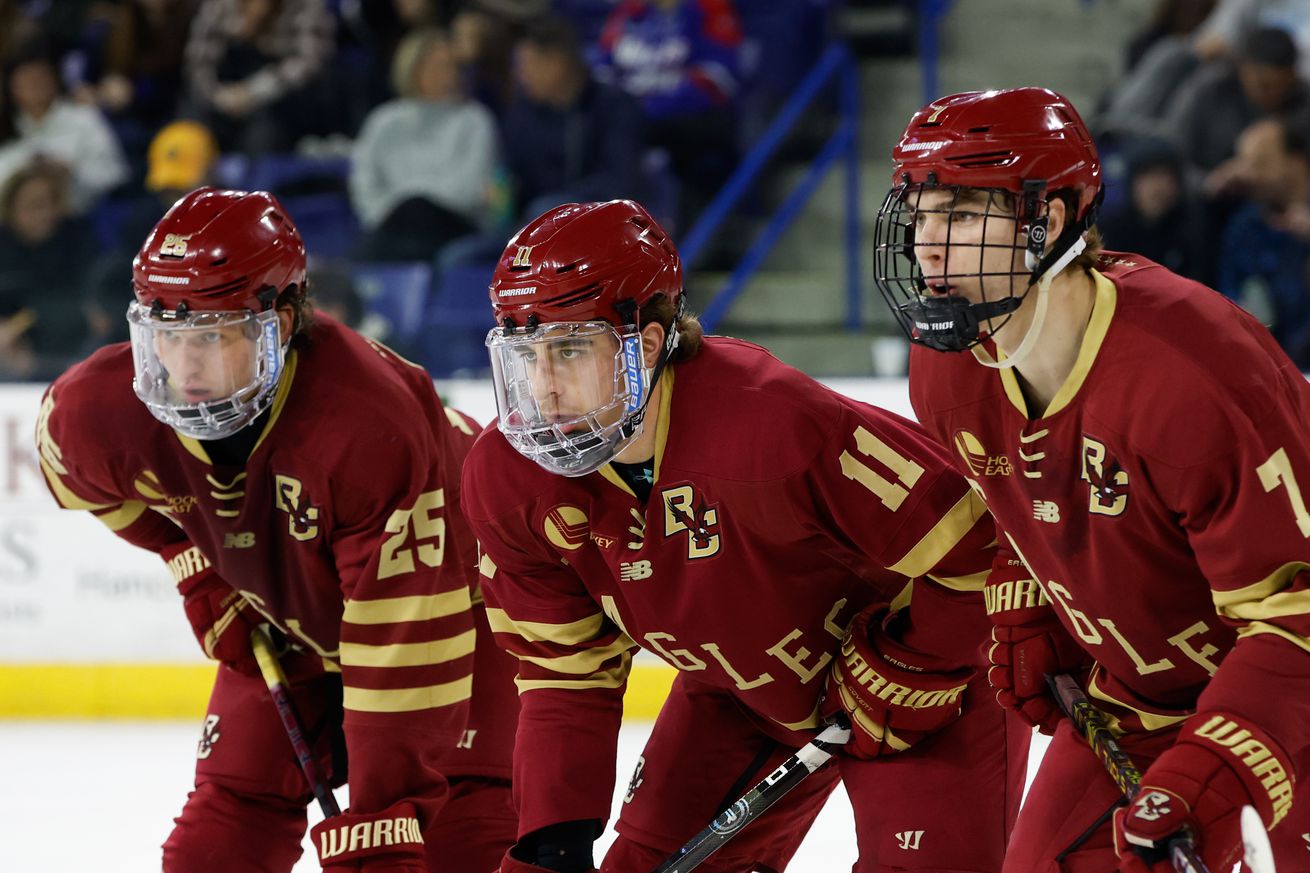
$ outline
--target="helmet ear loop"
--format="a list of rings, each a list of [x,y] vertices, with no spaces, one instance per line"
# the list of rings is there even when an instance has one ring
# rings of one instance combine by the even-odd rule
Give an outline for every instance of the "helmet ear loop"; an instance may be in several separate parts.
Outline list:
[[[1025,266],[1030,272],[1029,287],[1041,276],[1038,270],[1042,263],[1047,248],[1049,211],[1045,198],[1046,184],[1044,180],[1024,180],[1018,212],[1019,224],[1027,226],[1027,240],[1025,248]]]

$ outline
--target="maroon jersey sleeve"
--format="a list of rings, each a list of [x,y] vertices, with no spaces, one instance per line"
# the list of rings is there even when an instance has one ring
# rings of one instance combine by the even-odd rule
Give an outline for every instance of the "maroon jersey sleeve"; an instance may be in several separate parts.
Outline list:
[[[1223,659],[1197,704],[1200,710],[1225,710],[1251,719],[1292,752],[1310,743],[1310,581],[1310,516],[1302,486],[1310,487],[1310,405],[1303,377],[1287,364],[1280,372],[1271,367],[1266,384],[1271,388],[1265,398],[1232,398],[1215,391],[1203,395],[1205,408],[1189,410],[1197,418],[1180,420],[1178,433],[1161,435],[1161,442],[1188,440],[1191,450],[1175,468],[1161,463],[1160,490],[1176,513],[1207,581],[1218,615],[1237,628],[1237,644]],[[1204,437],[1197,437],[1199,419],[1208,422]],[[1208,660],[1211,654],[1202,649],[1196,656]]]
[[[458,493],[459,461],[442,438],[454,423],[446,416],[427,377],[379,347],[384,360],[411,378],[424,415],[408,433],[397,434],[385,445],[361,446],[355,461],[370,468],[369,486],[336,493],[336,523],[329,542],[344,597],[340,642],[345,736],[348,750],[351,811],[358,814],[377,813],[402,800],[414,803],[429,823],[444,799],[445,783],[438,761],[463,735],[472,688],[475,635],[470,608],[470,569],[460,557],[471,553],[462,525],[449,522],[448,490]],[[351,426],[348,420],[341,423],[347,435]]]
[[[608,818],[615,780],[618,733],[622,715],[622,698],[636,645],[596,602],[575,573],[533,533],[543,526],[530,516],[538,502],[524,501],[499,513],[489,505],[488,495],[498,489],[512,493],[513,484],[496,479],[495,449],[511,451],[496,432],[488,431],[475,447],[465,468],[466,511],[483,553],[480,567],[488,619],[499,643],[518,659],[518,685],[521,706],[513,778],[520,836],[558,822]]]
[[[940,656],[939,667],[946,670],[978,664],[979,646],[988,628],[981,595],[995,555],[995,529],[980,497],[950,465],[950,459],[920,426],[885,410],[848,401],[833,430],[833,439],[815,464],[811,475],[818,511],[831,519],[825,526],[841,531],[859,551],[898,580],[907,577],[915,580],[911,591],[884,590],[884,597],[899,606],[909,596],[912,624],[903,641],[925,653]]]
[[[167,517],[150,509],[141,497],[148,495],[152,483],[143,480],[132,484],[143,493],[133,496],[117,479],[111,457],[105,454],[97,437],[99,428],[83,403],[89,390],[94,392],[96,379],[89,367],[83,365],[53,383],[43,397],[37,423],[36,436],[40,467],[51,494],[62,508],[88,511],[117,535],[136,546],[157,552],[188,539],[180,527]]]

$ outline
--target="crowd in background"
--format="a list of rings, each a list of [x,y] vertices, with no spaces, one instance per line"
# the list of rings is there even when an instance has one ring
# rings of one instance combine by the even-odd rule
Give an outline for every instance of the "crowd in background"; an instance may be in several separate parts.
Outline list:
[[[743,66],[750,44],[732,0],[79,0],[0,2],[0,379],[47,379],[104,342],[126,338],[122,312],[130,296],[130,259],[155,221],[181,193],[202,184],[274,189],[303,228],[317,280],[345,312],[360,312],[354,264],[424,264],[438,283],[444,272],[494,259],[508,234],[529,217],[565,201],[632,197],[656,204],[662,220],[677,227],[722,183],[738,159]],[[783,0],[804,15],[823,5],[812,0]]]
[[[486,273],[508,234],[529,218],[562,201],[633,197],[646,203],[677,237],[735,168],[771,85],[775,104],[821,47],[831,0],[406,0],[0,0],[0,380],[45,380],[105,342],[124,339],[132,256],[153,224],[180,194],[202,183],[273,190],[281,196],[307,237],[319,305],[374,331],[438,372],[459,368],[443,331],[452,298],[482,312]],[[1158,0],[1149,26],[1126,46],[1127,71],[1091,116],[1109,183],[1100,225],[1109,248],[1135,251],[1215,287],[1258,314],[1301,367],[1310,371],[1310,0]],[[370,324],[358,265],[417,265],[416,271],[378,274],[395,288],[410,282],[423,300],[448,299],[428,331],[400,317]],[[425,335],[428,347],[407,347],[408,338]]]
[[[1092,120],[1108,175],[1107,198],[1100,223],[1108,248],[1135,251],[1215,288],[1258,315],[1301,369],[1310,371],[1310,0],[1158,0],[1150,26],[1128,45],[1127,71]]]

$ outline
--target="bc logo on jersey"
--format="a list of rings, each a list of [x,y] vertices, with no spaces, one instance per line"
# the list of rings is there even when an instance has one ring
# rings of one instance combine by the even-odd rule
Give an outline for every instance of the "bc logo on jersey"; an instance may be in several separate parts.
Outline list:
[[[1084,434],[1082,449],[1082,464],[1081,479],[1090,484],[1089,510],[1092,514],[1108,516],[1119,516],[1125,511],[1128,498],[1129,476],[1109,453],[1105,444]]]
[[[685,530],[689,533],[688,544],[688,560],[710,557],[718,553],[720,548],[717,507],[706,507],[703,498],[697,497],[692,485],[683,485],[662,490],[660,497],[664,510],[664,533],[667,538]]]

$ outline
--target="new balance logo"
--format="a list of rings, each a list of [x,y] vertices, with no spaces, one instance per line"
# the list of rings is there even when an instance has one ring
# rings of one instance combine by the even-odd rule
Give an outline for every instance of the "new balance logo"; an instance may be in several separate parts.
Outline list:
[[[1048,523],[1058,523],[1060,520],[1060,512],[1059,507],[1054,501],[1049,501],[1033,500],[1033,515],[1035,519]]]
[[[919,849],[924,830],[907,831],[897,832],[894,836],[898,843],[900,849],[908,851]]]
[[[620,581],[638,581],[648,579],[654,574],[650,560],[640,560],[632,562],[624,562],[620,564]]]

